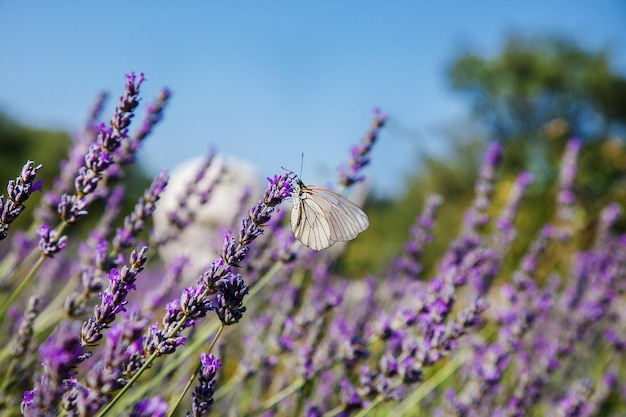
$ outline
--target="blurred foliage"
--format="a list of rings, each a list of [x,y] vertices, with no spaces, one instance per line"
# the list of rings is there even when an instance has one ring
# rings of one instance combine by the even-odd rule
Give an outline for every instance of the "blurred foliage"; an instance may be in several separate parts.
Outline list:
[[[17,178],[27,160],[32,160],[37,164],[42,164],[43,168],[38,173],[37,178],[43,179],[43,189],[50,189],[53,179],[59,174],[59,162],[67,157],[67,151],[72,141],[70,135],[66,132],[54,130],[42,130],[24,126],[17,123],[4,114],[0,113],[0,179],[2,186],[1,194],[6,194],[6,185],[8,180]],[[28,208],[17,220],[12,227],[20,228],[27,227],[32,222],[33,208],[38,206],[41,199],[41,192],[35,192],[26,204]]]
[[[502,205],[518,173],[525,169],[533,174],[534,182],[524,199],[517,227],[520,234],[512,255],[520,257],[541,226],[550,221],[557,192],[560,161],[567,141],[575,135],[584,141],[575,188],[582,232],[592,231],[598,211],[612,200],[626,204],[626,150],[624,146],[624,134],[626,130],[626,79],[611,66],[611,57],[608,51],[589,51],[565,37],[523,37],[513,34],[495,57],[489,57],[466,51],[460,52],[450,65],[448,73],[452,89],[468,98],[474,125],[478,124],[486,132],[482,138],[475,138],[475,129],[447,129],[446,157],[426,157],[417,162],[413,176],[407,180],[405,193],[396,200],[372,198],[366,208],[372,224],[363,237],[351,243],[342,266],[347,273],[361,275],[368,271],[380,272],[398,255],[409,236],[408,229],[420,212],[426,195],[434,193],[444,196],[435,231],[436,240],[426,250],[425,260],[438,258],[429,255],[428,250],[440,255],[459,232],[464,212],[471,204],[482,155],[488,141],[499,140],[505,145],[504,161],[498,172],[492,210],[494,216]],[[427,275],[434,265],[425,264]]]
[[[29,159],[43,166],[36,177],[43,180],[43,191],[50,190],[54,179],[59,173],[61,161],[67,159],[69,149],[72,143],[72,136],[65,131],[40,129],[24,126],[12,120],[0,112],[0,179],[2,186],[1,194],[6,194],[6,184],[10,179],[14,179],[19,175],[24,164]],[[126,169],[124,183],[126,193],[123,204],[125,213],[130,213],[145,188],[149,186],[151,179],[140,167],[135,164]],[[12,224],[12,229],[25,229],[31,225],[35,208],[40,204],[42,193],[36,191],[25,205],[29,208]],[[83,235],[93,227],[93,219],[99,216],[93,215],[87,217],[84,221],[69,230]],[[93,206],[91,210],[95,213],[101,213],[104,207],[103,201]]]
[[[559,134],[570,132],[588,140],[603,140],[613,134],[623,134],[626,127],[626,79],[612,68],[608,51],[589,51],[577,44],[571,39],[557,36],[540,38],[512,35],[497,56],[490,59],[471,52],[462,52],[451,65],[448,73],[452,88],[468,97],[473,113],[489,131],[490,137],[509,142],[537,137],[547,124],[556,120],[561,121],[552,127]]]

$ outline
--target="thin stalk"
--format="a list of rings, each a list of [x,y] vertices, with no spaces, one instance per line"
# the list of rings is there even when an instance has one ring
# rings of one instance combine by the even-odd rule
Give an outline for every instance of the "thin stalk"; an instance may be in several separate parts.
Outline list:
[[[202,366],[200,362],[190,377],[187,383],[176,401],[168,414],[168,417],[172,417],[180,404],[183,398],[191,386],[196,377],[200,370]],[[215,345],[225,327],[222,322],[217,332],[209,346],[208,351],[210,353]]]
[[[401,403],[394,407],[390,414],[396,416],[403,416],[411,412],[411,415],[415,415],[413,408],[430,393],[456,372],[470,357],[470,353],[461,351],[461,352],[420,385],[409,395],[403,399]]]
[[[129,381],[117,394],[104,408],[98,415],[98,417],[101,417],[107,414],[119,400],[128,390],[141,375],[145,370],[149,368],[152,363],[156,358],[158,356],[158,352],[154,352],[148,359],[144,364],[138,371]]]
[[[168,374],[178,367],[189,357],[199,350],[200,346],[218,329],[218,322],[213,322],[206,326],[202,330],[184,350],[167,362],[159,372],[164,374]],[[283,266],[283,262],[279,261],[270,268],[264,275],[250,290],[247,300],[256,295],[270,280],[278,271]],[[148,382],[141,385],[138,389],[134,391],[130,399],[132,401],[136,401],[145,396],[145,394],[161,383],[159,378],[153,378]]]
[[[30,282],[45,260],[47,258],[42,254],[39,258],[37,262],[33,267],[29,273],[4,303],[0,309],[0,322],[4,320],[4,317],[7,310]]]
[[[356,417],[363,417],[365,416],[376,407],[384,401],[384,400],[383,396],[379,395],[365,408],[364,408],[358,412],[355,416]]]
[[[30,282],[45,260],[47,258],[42,253],[39,258],[28,274],[20,284],[6,301],[0,309],[0,322],[4,321],[4,316],[7,310],[15,300],[21,293],[26,287],[29,282]],[[55,230],[57,238],[60,237],[67,224],[66,222],[62,222]]]

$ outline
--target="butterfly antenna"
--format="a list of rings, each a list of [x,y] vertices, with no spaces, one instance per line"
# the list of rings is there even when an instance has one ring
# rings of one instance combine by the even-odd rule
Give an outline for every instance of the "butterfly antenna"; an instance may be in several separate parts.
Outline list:
[[[302,178],[303,167],[304,153],[305,152],[302,152],[301,157],[301,167],[300,174],[299,178]]]

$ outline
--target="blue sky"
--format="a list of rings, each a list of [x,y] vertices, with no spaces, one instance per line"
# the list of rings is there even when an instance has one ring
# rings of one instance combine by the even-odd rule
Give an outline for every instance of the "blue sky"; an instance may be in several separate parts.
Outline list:
[[[0,107],[23,123],[77,131],[99,90],[112,93],[105,114],[107,121],[122,89],[126,72],[144,72],[148,80],[143,89],[144,102],[152,99],[163,85],[171,88],[174,94],[164,120],[141,152],[140,161],[153,173],[205,152],[212,143],[221,152],[250,160],[264,177],[280,172],[280,165],[299,171],[301,152],[305,154],[303,181],[322,184],[334,181],[337,166],[346,161],[348,150],[367,128],[373,107],[382,107],[394,120],[375,147],[368,173],[376,191],[386,194],[400,192],[404,178],[416,167],[418,153],[441,150],[442,127],[464,120],[468,112],[465,100],[449,91],[443,70],[460,48],[469,47],[488,54],[497,52],[508,33],[515,31],[531,34],[564,32],[590,47],[608,46],[615,54],[617,68],[626,73],[626,1],[536,1],[510,2],[498,0],[464,1],[237,1],[126,1],[88,2],[3,0],[0,4]]]

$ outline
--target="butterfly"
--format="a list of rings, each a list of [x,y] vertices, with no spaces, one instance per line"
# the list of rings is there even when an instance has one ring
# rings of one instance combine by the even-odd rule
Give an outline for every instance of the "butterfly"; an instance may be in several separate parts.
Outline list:
[[[334,192],[318,186],[307,186],[297,177],[292,198],[293,206],[291,216],[291,227],[295,237],[306,246],[317,251],[327,248],[340,241],[350,241],[369,227],[369,219],[365,212],[358,206],[344,197]]]

